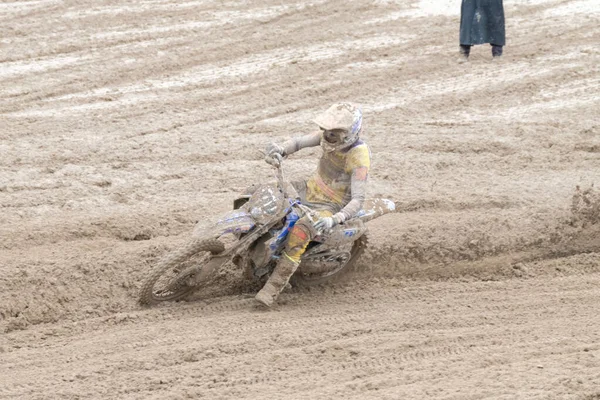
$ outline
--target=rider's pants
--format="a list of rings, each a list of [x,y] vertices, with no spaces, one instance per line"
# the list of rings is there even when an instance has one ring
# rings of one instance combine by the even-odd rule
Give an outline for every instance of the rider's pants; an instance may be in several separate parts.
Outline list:
[[[306,250],[306,248],[311,240],[315,237],[317,233],[314,228],[313,223],[309,216],[303,216],[293,227],[288,237],[288,241],[283,255],[293,262],[298,265],[302,256]],[[316,210],[314,214],[315,219],[327,217],[331,217],[333,213],[327,210]]]

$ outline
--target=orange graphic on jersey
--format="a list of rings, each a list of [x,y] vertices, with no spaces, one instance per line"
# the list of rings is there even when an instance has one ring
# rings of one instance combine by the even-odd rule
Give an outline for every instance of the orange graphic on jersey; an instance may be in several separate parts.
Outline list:
[[[368,169],[369,168],[363,167],[358,167],[354,172],[354,177],[358,180],[364,181],[367,179]]]

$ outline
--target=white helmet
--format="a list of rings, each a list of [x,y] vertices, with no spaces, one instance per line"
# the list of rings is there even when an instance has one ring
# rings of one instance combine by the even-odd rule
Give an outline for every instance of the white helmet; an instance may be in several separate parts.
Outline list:
[[[362,112],[360,108],[350,103],[336,103],[330,107],[323,113],[318,116],[314,121],[323,131],[323,136],[321,142],[323,149],[327,152],[344,149],[349,147],[357,141],[362,130]]]

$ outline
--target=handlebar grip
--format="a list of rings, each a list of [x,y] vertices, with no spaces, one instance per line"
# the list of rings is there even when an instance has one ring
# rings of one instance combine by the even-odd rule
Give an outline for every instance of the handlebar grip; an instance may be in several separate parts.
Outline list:
[[[280,154],[276,153],[272,153],[274,154],[269,154],[266,156],[265,157],[265,161],[269,164],[275,167],[279,167],[283,158]]]

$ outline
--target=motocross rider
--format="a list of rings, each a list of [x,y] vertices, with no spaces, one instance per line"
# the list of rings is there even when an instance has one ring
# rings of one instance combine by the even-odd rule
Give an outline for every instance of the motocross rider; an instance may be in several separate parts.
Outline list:
[[[255,297],[257,301],[269,307],[272,305],[298,267],[301,258],[311,240],[320,232],[328,230],[355,216],[361,209],[365,198],[367,178],[370,167],[370,149],[359,137],[362,132],[362,111],[355,105],[348,103],[336,103],[318,116],[314,121],[321,130],[289,140],[280,145],[272,143],[267,147],[265,160],[276,167],[282,158],[307,147],[321,146],[323,151],[316,171],[308,181],[295,185],[303,203],[315,211],[316,221],[305,215],[296,223],[289,234],[284,251],[268,281]]]

